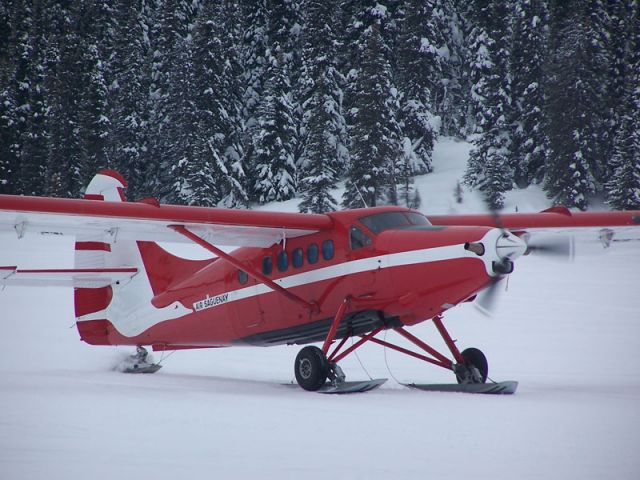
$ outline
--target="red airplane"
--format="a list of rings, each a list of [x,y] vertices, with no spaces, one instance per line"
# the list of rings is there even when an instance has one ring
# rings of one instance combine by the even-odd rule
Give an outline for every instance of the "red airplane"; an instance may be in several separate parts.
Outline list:
[[[369,341],[454,372],[458,384],[439,386],[417,386],[426,389],[453,390],[483,393],[514,393],[517,382],[487,383],[488,363],[483,353],[475,347],[460,351],[442,322],[445,311],[463,302],[474,300],[480,292],[491,294],[496,283],[513,271],[515,259],[527,253],[570,254],[570,236],[552,240],[540,232],[597,231],[604,242],[612,242],[612,236],[640,230],[640,211],[575,213],[561,207],[531,214],[427,216],[403,207],[381,207],[340,211],[322,215],[163,205],[154,200],[125,202],[125,180],[116,172],[104,169],[88,184],[84,200],[0,195],[0,231],[12,231],[20,238],[26,233],[75,236],[75,268],[62,270],[27,270],[12,266],[0,267],[0,285],[73,285],[77,327],[82,340],[93,345],[129,345],[139,347],[128,372],[154,372],[160,366],[146,361],[146,345],[156,351],[248,345],[263,346],[323,342],[321,347],[309,345],[301,349],[294,362],[295,379],[305,390],[333,393],[364,391],[380,386],[385,379],[347,383],[338,362]],[[187,260],[169,253],[155,242],[186,242],[198,244],[216,255],[206,260]],[[427,320],[433,323],[449,351],[449,357],[410,333],[407,328]],[[417,347],[413,351],[376,337],[384,329],[392,329]],[[230,253],[219,248],[219,244],[240,247]],[[348,338],[355,340],[345,349]]]

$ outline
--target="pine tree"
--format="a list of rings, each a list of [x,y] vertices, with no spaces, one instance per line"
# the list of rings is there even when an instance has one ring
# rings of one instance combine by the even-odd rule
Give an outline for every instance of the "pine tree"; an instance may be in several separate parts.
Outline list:
[[[241,50],[243,30],[241,9],[233,1],[221,5],[217,27],[218,35],[221,39],[221,58],[224,58],[223,67],[219,73],[220,82],[219,105],[219,117],[224,119],[223,133],[225,137],[223,150],[224,164],[220,168],[222,176],[218,181],[224,184],[222,188],[223,196],[218,205],[228,208],[247,208],[249,203],[250,180],[248,176],[249,169],[247,163],[245,139],[246,139],[246,126],[243,114],[242,81],[243,69],[241,62]],[[227,19],[224,24],[221,19]]]
[[[16,36],[14,29],[12,2],[0,3],[0,194],[13,193],[15,179],[17,174],[16,141],[16,106],[14,101],[15,89],[11,82],[15,75],[15,71],[14,40]]]
[[[168,202],[191,205],[215,206],[222,195],[215,181],[215,167],[220,161],[217,146],[210,143],[210,137],[202,139],[202,112],[198,107],[197,98],[200,92],[197,88],[196,67],[192,37],[188,36],[179,45],[181,52],[180,71],[172,71],[172,82],[167,93],[173,108],[167,115],[172,131],[168,138],[166,156],[170,166],[171,189],[168,195]],[[205,156],[205,148],[209,150]]]
[[[334,188],[341,173],[345,170],[348,159],[346,125],[342,109],[343,92],[341,86],[344,80],[338,69],[337,60],[333,54],[338,46],[338,37],[334,29],[336,22],[336,2],[323,2],[311,0],[302,5],[307,14],[303,38],[302,70],[298,84],[298,96],[302,99],[304,143],[298,163],[299,190],[304,200],[299,207],[301,211],[318,213],[335,210],[337,204],[330,193],[330,189]]]
[[[637,88],[636,93],[631,105],[637,110],[630,110],[628,114],[622,117],[621,127],[616,138],[616,143],[611,161],[613,173],[610,181],[606,183],[607,193],[607,203],[612,207],[619,210],[629,210],[640,209],[640,120],[638,120],[638,108],[640,108],[640,95]]]
[[[302,0],[275,0],[270,3],[269,14],[270,18],[268,32],[269,46],[266,57],[268,66],[276,61],[280,63],[290,89],[288,93],[291,104],[291,113],[295,131],[291,139],[294,162],[297,167],[304,148],[304,131],[302,127],[303,110],[301,104],[300,91],[298,87],[300,78],[302,50],[300,41],[303,28],[303,21],[301,9]]]
[[[624,19],[624,43],[622,56],[624,61],[619,64],[619,72],[623,74],[622,101],[620,112],[619,128],[615,138],[615,145],[610,163],[612,172],[611,179],[606,184],[608,204],[614,208],[622,210],[639,209],[640,205],[640,36],[640,5],[636,2],[631,3]],[[621,67],[628,64],[628,68]]]
[[[249,198],[255,200],[253,189],[255,182],[253,165],[255,158],[255,142],[259,133],[259,109],[262,99],[266,74],[267,63],[266,59],[269,41],[268,35],[269,17],[266,0],[246,0],[242,2],[241,10],[244,21],[245,30],[240,48],[241,89],[240,93],[242,101],[242,116],[244,123],[244,129],[242,133],[242,143],[247,165],[246,173]]]
[[[205,163],[203,170],[209,171],[208,202],[227,207],[246,206],[248,201],[242,143],[241,138],[243,127],[241,115],[241,100],[238,83],[240,74],[235,47],[240,41],[237,28],[233,28],[238,20],[238,11],[236,5],[230,2],[221,4],[209,3],[203,8],[200,19],[193,36],[194,74],[193,96],[191,103],[198,113],[196,161]]]
[[[333,135],[332,131],[335,127],[335,114],[333,98],[325,93],[322,76],[316,86],[317,89],[305,105],[312,114],[307,122],[307,140],[303,156],[305,167],[299,184],[303,200],[298,207],[301,212],[323,213],[336,210],[336,202],[329,191],[336,186],[337,179],[337,169],[341,165],[335,155],[340,153],[336,146],[337,135]]]
[[[146,191],[148,175],[154,175],[150,165],[155,159],[150,157],[149,152],[150,133],[149,114],[150,71],[148,62],[150,55],[150,46],[148,36],[149,25],[151,22],[150,13],[144,4],[120,0],[115,6],[113,31],[111,35],[113,39],[113,51],[108,62],[110,72],[109,99],[111,107],[111,137],[109,143],[109,164],[123,174],[128,182],[128,194],[133,200],[148,196],[151,192]]]
[[[78,197],[82,187],[80,173],[81,164],[84,157],[83,144],[81,136],[80,113],[82,109],[79,92],[84,92],[82,63],[81,58],[83,43],[79,35],[78,22],[80,22],[77,8],[61,6],[53,11],[51,17],[55,35],[55,46],[56,70],[49,89],[51,119],[49,126],[51,141],[46,167],[46,181],[44,192],[49,195],[68,197]]]
[[[403,170],[405,175],[409,176],[426,173],[432,170],[431,161],[433,146],[438,131],[434,131],[431,101],[443,78],[443,65],[446,61],[442,55],[444,43],[434,22],[435,2],[408,2],[401,21],[397,71],[398,85],[402,98],[399,119],[403,137],[403,163],[407,164]]]
[[[79,96],[78,126],[81,145],[81,156],[78,160],[78,189],[82,190],[99,170],[111,166],[108,154],[108,145],[111,128],[107,71],[108,60],[112,53],[113,24],[112,23],[114,12],[109,2],[98,2],[92,3],[84,3],[79,7],[76,28],[79,37],[77,65],[81,89],[75,93]]]
[[[634,49],[637,42],[638,14],[638,0],[622,0],[604,3],[607,14],[602,25],[606,33],[602,41],[606,48],[606,62],[608,67],[606,81],[606,97],[605,101],[606,113],[604,121],[608,130],[602,134],[610,141],[603,147],[603,152],[606,158],[610,156],[619,144],[619,135],[629,111],[629,77],[637,67],[633,58]],[[605,161],[602,174],[605,180],[610,179],[614,171],[612,161]]]
[[[445,135],[463,137],[469,132],[467,107],[469,87],[466,66],[467,50],[465,45],[464,20],[454,0],[441,0],[435,5],[432,16],[440,46],[438,54],[443,58],[441,76],[432,93],[431,103],[434,109],[433,113],[440,117],[440,134]]]
[[[44,29],[44,16],[43,5],[37,2],[26,1],[14,3],[13,17],[15,22],[14,39],[15,49],[12,54],[16,55],[17,63],[9,87],[16,112],[12,115],[8,114],[8,119],[15,131],[12,135],[14,142],[9,151],[13,171],[16,173],[12,190],[16,193],[31,195],[41,194],[44,186],[44,165],[46,165],[48,138],[47,126],[48,106],[45,91],[46,74],[45,65],[45,56],[47,41]]]
[[[541,183],[544,176],[544,167],[547,154],[546,147],[546,133],[544,111],[545,96],[543,91],[545,62],[548,56],[547,50],[548,40],[548,11],[545,0],[520,0],[514,5],[513,26],[513,39],[511,49],[510,69],[512,77],[511,86],[512,104],[513,108],[511,121],[513,130],[510,163],[514,171],[514,181],[522,189],[532,183]]]
[[[296,194],[295,179],[294,142],[296,131],[293,115],[294,106],[291,100],[291,90],[284,66],[284,57],[272,60],[267,72],[267,81],[265,87],[264,95],[259,111],[259,122],[260,130],[255,143],[255,159],[253,165],[254,191],[258,202],[263,203],[290,199]]]
[[[299,35],[301,30],[301,20],[298,0],[280,0],[268,3],[265,12],[267,17],[262,38],[256,37],[256,47],[265,46],[263,70],[265,75],[260,100],[254,117],[250,122],[253,141],[253,149],[250,160],[252,175],[254,199],[260,202],[291,198],[296,192],[296,166],[303,147],[302,132],[300,128],[302,112],[295,87],[298,80],[297,73],[300,69]],[[260,14],[262,10],[259,6],[255,13]],[[258,49],[258,58],[262,52]]]
[[[600,190],[600,183],[603,178],[603,148],[608,142],[603,116],[605,111],[604,102],[603,68],[605,49],[598,40],[601,32],[594,30],[594,17],[601,3],[582,0],[569,7],[557,5],[554,15],[554,21],[551,25],[551,45],[552,57],[548,67],[547,98],[549,153],[547,161],[544,187],[547,194],[557,204],[586,209],[591,195]]]
[[[149,158],[155,159],[153,169],[148,174],[144,190],[166,202],[180,202],[180,178],[176,177],[186,158],[191,156],[191,142],[183,143],[186,138],[190,139],[194,134],[189,130],[194,121],[189,110],[186,96],[191,93],[182,89],[189,88],[193,65],[188,58],[184,58],[189,49],[187,41],[199,5],[188,0],[164,0],[159,6],[149,31],[151,58],[151,76],[149,118]]]
[[[512,188],[513,172],[509,164],[510,147],[511,143],[509,121],[511,117],[510,90],[510,78],[508,67],[509,10],[505,3],[495,0],[475,12],[476,29],[472,33],[473,42],[471,47],[477,56],[473,68],[475,81],[472,91],[472,96],[476,106],[478,135],[474,142],[474,147],[470,154],[465,180],[467,184],[483,192],[491,209],[503,208],[504,192]]]
[[[362,206],[363,202],[370,207],[386,203],[398,203],[397,186],[397,166],[401,160],[400,137],[400,128],[396,120],[398,108],[397,90],[392,84],[390,63],[385,57],[385,48],[378,23],[374,23],[371,27],[365,30],[361,42],[361,70],[353,83],[351,105],[351,143],[350,147],[351,163],[347,175],[346,188],[343,197],[343,204],[347,209]]]

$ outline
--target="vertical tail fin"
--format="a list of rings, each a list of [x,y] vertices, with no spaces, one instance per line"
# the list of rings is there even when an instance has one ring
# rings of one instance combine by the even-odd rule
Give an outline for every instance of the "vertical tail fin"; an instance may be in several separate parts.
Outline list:
[[[83,341],[95,345],[140,344],[145,343],[139,337],[145,330],[158,323],[184,315],[190,311],[177,302],[158,308],[152,305],[153,297],[167,288],[172,283],[187,276],[208,264],[211,260],[199,261],[183,260],[166,252],[155,243],[120,240],[99,236],[80,235],[76,238],[75,253],[75,268],[81,269],[88,268],[133,267],[138,268],[138,273],[128,281],[99,288],[76,288],[74,294],[75,312],[78,330]],[[126,201],[124,193],[127,184],[120,174],[111,170],[103,170],[94,177],[86,188],[85,199],[117,202]]]
[[[111,286],[97,288],[75,288],[74,296],[75,315],[77,319],[77,327],[82,340],[91,344],[110,344],[109,337],[110,330],[114,327],[105,319],[81,321],[81,319],[96,313],[106,311],[113,298],[113,290]],[[96,237],[85,235],[77,235],[76,240],[74,261],[76,269],[95,268],[103,268],[115,265],[111,244],[106,242],[104,237]],[[84,199],[121,202],[126,201],[124,193],[127,183],[119,173],[111,170],[103,170],[96,175],[88,185],[84,195]]]

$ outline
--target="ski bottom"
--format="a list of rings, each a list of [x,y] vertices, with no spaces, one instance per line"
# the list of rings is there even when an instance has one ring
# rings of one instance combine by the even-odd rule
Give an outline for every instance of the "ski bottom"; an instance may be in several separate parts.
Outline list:
[[[473,393],[474,394],[513,394],[516,392],[518,385],[518,381],[503,381],[505,382],[489,383],[467,384],[403,384],[408,387],[425,391],[444,392]]]
[[[162,366],[158,364],[134,364],[126,367],[121,370],[124,373],[140,374],[144,373],[145,374],[149,374],[157,372]]]
[[[348,381],[341,383],[336,386],[332,385],[329,383],[319,389],[317,393],[330,394],[340,394],[361,393],[373,390],[379,387],[387,381],[386,377],[381,379],[376,379],[365,381]]]

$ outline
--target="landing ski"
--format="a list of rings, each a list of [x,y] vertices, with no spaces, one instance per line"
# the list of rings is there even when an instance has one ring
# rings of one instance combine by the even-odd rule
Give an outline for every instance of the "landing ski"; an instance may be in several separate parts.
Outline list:
[[[115,368],[124,373],[132,373],[137,374],[141,373],[150,374],[157,372],[161,367],[161,365],[156,363],[152,363],[152,359],[145,348],[139,345],[136,349],[136,354],[128,356],[127,358],[122,361],[120,365]]]
[[[513,394],[516,392],[518,385],[518,381],[503,381],[505,382],[489,383],[459,384],[402,384],[408,387],[425,391],[444,392],[472,393],[475,394]]]
[[[136,364],[129,366],[122,369],[122,373],[135,373],[133,374],[144,373],[149,374],[157,372],[162,366],[158,364]]]
[[[351,381],[353,382],[345,381],[335,386],[329,383],[319,389],[317,393],[330,394],[340,394],[361,393],[373,390],[379,387],[387,381],[386,377],[381,379],[376,379],[365,381]]]

